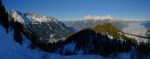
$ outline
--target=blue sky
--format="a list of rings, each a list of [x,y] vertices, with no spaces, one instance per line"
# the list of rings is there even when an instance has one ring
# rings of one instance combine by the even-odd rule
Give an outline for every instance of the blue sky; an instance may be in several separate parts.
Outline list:
[[[31,12],[36,13],[42,15],[49,16],[53,16],[61,20],[78,20],[83,18],[84,17],[88,15],[101,16],[110,15],[117,18],[139,18],[150,19],[150,0],[3,0],[4,3],[7,10],[11,10],[14,9],[25,13],[26,12]]]

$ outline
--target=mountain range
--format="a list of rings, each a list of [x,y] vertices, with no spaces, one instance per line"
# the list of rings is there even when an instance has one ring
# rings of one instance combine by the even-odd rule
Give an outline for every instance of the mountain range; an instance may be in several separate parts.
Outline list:
[[[110,16],[103,17],[91,18],[86,17],[84,20],[78,21],[60,21],[55,18],[56,17],[50,16],[51,17],[45,16],[41,16],[36,14],[30,13],[22,13],[18,11],[13,10],[13,11],[8,12],[10,25],[14,31],[9,31],[15,35],[19,33],[20,35],[23,39],[23,43],[20,44],[22,45],[26,45],[23,47],[28,47],[32,49],[36,49],[37,48],[43,51],[50,53],[56,53],[62,55],[85,55],[90,54],[99,55],[105,57],[110,57],[110,55],[122,53],[132,54],[130,55],[135,58],[140,58],[140,56],[133,56],[141,54],[139,55],[146,54],[143,56],[149,56],[149,47],[149,43],[145,43],[138,41],[134,38],[129,36],[127,36],[131,34],[126,34],[122,32],[123,29],[129,26],[129,25],[125,23],[130,23],[127,21],[119,21],[114,18]],[[21,41],[19,40],[21,39],[15,40],[17,39],[13,39],[17,42]],[[144,53],[142,50],[142,49],[146,49]],[[5,35],[7,35],[9,36],[10,34],[5,33]],[[13,42],[12,44],[14,45],[15,43]],[[11,38],[12,40],[12,36],[10,36]],[[18,34],[17,37],[15,38],[18,38]],[[12,49],[11,47],[8,48]],[[3,32],[3,27],[2,30]]]
[[[81,20],[75,21],[60,21],[56,18],[52,16],[43,16],[29,12],[27,13],[23,13],[19,11],[14,10],[7,12],[5,11],[5,7],[2,2],[1,0],[0,1],[0,58],[3,59],[10,59],[8,58],[15,59],[150,59],[150,34],[149,25],[150,23],[147,21],[141,21],[134,19],[123,20],[107,15],[109,16],[90,16],[90,15],[85,17]]]
[[[99,24],[103,24],[110,23],[122,32],[128,33],[125,29],[129,27],[129,23],[138,23],[140,22],[142,26],[146,27],[148,22],[142,21],[135,21],[131,20],[127,21],[126,19],[126,21],[116,18],[113,17],[109,15],[107,16],[87,16],[82,19],[83,20],[75,21],[60,21],[54,17],[52,16],[41,16],[37,14],[29,13],[22,13],[18,11],[13,10],[7,13],[14,19],[14,22],[18,22],[24,25],[26,31],[27,30],[28,32],[32,32],[37,36],[36,38],[41,41],[50,43],[57,42],[62,40],[63,41],[67,39],[70,35],[75,33],[83,29],[89,28]],[[135,38],[139,41],[138,37],[131,35],[126,34],[126,36],[133,38]],[[145,33],[144,35],[146,29],[144,29],[143,31],[142,29],[143,33],[142,35],[146,36],[145,35]],[[138,35],[140,34],[135,34],[134,32],[133,34]],[[145,41],[146,40],[147,42],[147,39],[143,40]],[[141,31],[140,28],[139,31]],[[111,27],[110,29],[112,30]],[[132,34],[132,33],[129,33],[130,34]],[[137,26],[139,26],[138,24]],[[116,34],[115,36],[117,36]]]

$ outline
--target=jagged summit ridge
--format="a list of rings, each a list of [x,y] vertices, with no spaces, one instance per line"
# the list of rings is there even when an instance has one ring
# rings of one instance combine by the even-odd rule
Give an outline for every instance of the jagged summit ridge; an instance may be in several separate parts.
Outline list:
[[[53,16],[42,16],[37,14],[29,13],[30,12],[26,13],[22,13],[19,11],[13,10],[9,12],[8,12],[14,19],[15,23],[17,21],[23,24],[29,24],[39,22],[53,22],[58,23],[58,20]]]
[[[37,14],[30,13],[26,13],[26,15],[27,15],[29,19],[33,20],[35,22],[58,22],[58,20],[53,16],[41,16]]]
[[[114,20],[115,18],[109,15],[105,16],[93,16],[89,15],[87,16],[86,16],[81,20],[86,21],[90,21],[91,19],[91,21],[104,20]]]
[[[11,17],[13,17],[13,18],[15,22],[19,22],[23,24],[31,24],[32,22],[32,20],[31,20],[24,14],[18,11],[14,10],[13,10],[9,12],[8,12]]]

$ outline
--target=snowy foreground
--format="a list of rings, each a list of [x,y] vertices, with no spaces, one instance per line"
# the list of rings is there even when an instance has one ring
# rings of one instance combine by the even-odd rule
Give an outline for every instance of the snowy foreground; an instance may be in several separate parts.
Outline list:
[[[8,35],[5,31],[5,30],[1,25],[0,28],[0,39],[1,37],[0,42],[0,59],[10,59],[8,58],[13,59],[103,59],[105,58],[99,55],[74,55],[64,56],[54,53],[47,53],[37,49],[32,50],[28,48],[27,48],[30,43],[31,42],[26,39],[28,38],[23,37],[24,39],[23,45],[20,45],[13,40],[12,32],[9,32]],[[113,58],[117,59],[115,58],[124,59],[129,59],[130,55],[129,53],[120,53],[118,57],[114,57],[114,55],[108,57],[105,59],[115,59]]]

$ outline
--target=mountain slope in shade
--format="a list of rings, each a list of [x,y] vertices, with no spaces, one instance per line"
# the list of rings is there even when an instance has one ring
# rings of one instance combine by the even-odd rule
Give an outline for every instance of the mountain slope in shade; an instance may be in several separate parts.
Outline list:
[[[56,42],[60,40],[64,40],[71,32],[63,23],[59,21],[55,18],[51,16],[50,17],[46,16],[41,16],[36,14],[30,13],[22,13],[18,11],[12,10],[14,11],[9,12],[9,15],[14,18],[15,23],[16,22],[19,22],[25,25],[26,29],[30,31],[30,32],[34,32],[37,36],[38,39],[42,41],[49,42]]]
[[[10,59],[8,58],[15,59],[99,59],[103,58],[102,56],[94,55],[80,55],[70,56],[66,56],[60,55],[56,53],[50,53],[42,51],[38,49],[30,50],[32,49],[28,48],[31,43],[29,40],[30,39],[27,39],[22,33],[23,40],[23,44],[21,45],[17,43],[17,42],[13,40],[13,31],[8,32],[10,33],[5,32],[5,28],[3,28],[0,24],[0,38],[1,36],[0,43],[0,48],[1,46],[0,51],[0,58],[3,59]]]
[[[133,39],[127,37],[122,34],[119,33],[117,29],[110,24],[106,24],[102,25],[97,25],[96,27],[84,29],[68,37],[65,41],[61,41],[53,44],[50,44],[46,47],[49,47],[49,49],[54,49],[51,51],[64,55],[71,55],[86,54],[90,54],[99,55],[107,57],[112,54],[116,52],[127,52],[131,50],[132,49],[131,47],[136,45],[136,41]],[[103,28],[106,29],[106,28],[111,29],[113,30],[103,30]],[[99,30],[96,29],[101,29]]]
[[[122,33],[120,33],[118,29],[113,26],[109,23],[108,24],[98,25],[94,26],[91,28],[84,29],[68,37],[65,41],[58,43],[58,45],[64,45],[59,47],[62,47],[55,51],[63,55],[71,55],[86,54],[84,55],[89,54],[100,55],[106,57],[106,58],[114,54],[115,54],[116,58],[117,56],[120,57],[122,59],[121,55],[118,54],[122,53],[127,53],[128,59],[133,58],[133,59],[140,58],[144,58],[144,59],[146,58],[150,58],[150,57],[145,57],[145,58],[144,57],[144,55],[147,56],[149,56],[149,49],[148,51],[149,47],[148,48],[149,44],[147,46],[147,42],[146,44],[142,43],[141,43],[138,45],[137,41],[135,39],[129,38]],[[140,50],[144,49],[144,52]]]

